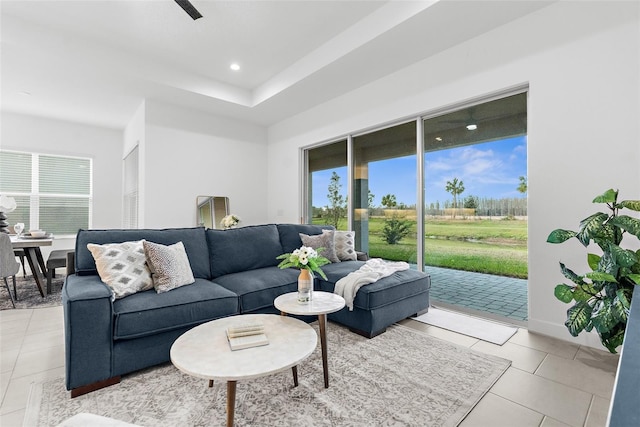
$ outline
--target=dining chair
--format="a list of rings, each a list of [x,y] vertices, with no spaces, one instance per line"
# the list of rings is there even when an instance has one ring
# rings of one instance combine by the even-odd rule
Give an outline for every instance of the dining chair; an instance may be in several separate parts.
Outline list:
[[[23,277],[26,278],[25,258],[26,256],[24,249],[15,249],[14,252],[14,256],[19,257],[23,272]]]
[[[9,235],[4,233],[0,233],[0,276],[3,280],[13,306],[15,309],[15,303],[14,294],[16,294],[16,275],[20,268],[20,264],[16,261],[11,241]],[[8,277],[12,277],[13,281],[13,287],[14,295],[11,291],[7,279]]]
[[[14,256],[19,257],[23,272],[23,277],[26,278],[25,258],[26,256],[25,250],[20,248],[21,249],[14,249]],[[15,230],[15,225],[10,227],[10,234],[18,234]]]

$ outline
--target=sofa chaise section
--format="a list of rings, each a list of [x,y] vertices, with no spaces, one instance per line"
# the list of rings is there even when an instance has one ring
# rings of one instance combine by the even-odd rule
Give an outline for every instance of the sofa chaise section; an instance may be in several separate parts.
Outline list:
[[[427,311],[429,306],[430,276],[412,269],[396,272],[389,276],[362,287],[357,292],[353,302],[353,311],[346,307],[339,311],[328,315],[329,319],[349,327],[352,332],[371,338],[384,332],[388,326],[398,321],[419,313]],[[351,261],[347,263],[341,263],[331,264],[323,267],[328,280],[318,279],[317,289],[327,292],[333,292],[337,281],[364,265],[363,261]]]

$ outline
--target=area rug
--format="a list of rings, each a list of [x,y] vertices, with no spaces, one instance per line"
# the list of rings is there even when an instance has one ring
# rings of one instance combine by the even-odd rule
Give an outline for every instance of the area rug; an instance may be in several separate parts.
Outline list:
[[[428,324],[493,343],[499,345],[503,345],[517,332],[518,328],[450,311],[439,309],[434,307],[430,307],[428,312],[412,319]]]
[[[18,294],[15,309],[36,308],[41,308],[61,305],[61,291],[64,281],[65,276],[59,274],[57,277],[52,279],[52,289],[51,294],[46,294],[46,277],[43,285],[45,293],[44,299],[40,294],[35,279],[31,276],[24,277],[20,276],[16,276],[16,286]],[[10,298],[4,285],[4,280],[0,284],[0,310],[8,310],[13,308]],[[12,280],[8,277],[9,286],[13,294]]]
[[[299,365],[299,386],[294,388],[290,370],[258,379],[238,382],[236,399],[235,426],[455,426],[461,421],[512,363],[507,360],[485,354],[432,337],[404,326],[396,325],[389,327],[386,332],[372,339],[367,339],[331,322],[327,327],[330,387],[324,388],[320,348]],[[25,426],[53,426],[78,413],[92,413],[143,426],[220,426],[225,424],[226,384],[220,380],[210,389],[206,380],[190,377],[168,363],[123,377],[121,383],[71,400],[61,378],[33,384],[25,416]]]

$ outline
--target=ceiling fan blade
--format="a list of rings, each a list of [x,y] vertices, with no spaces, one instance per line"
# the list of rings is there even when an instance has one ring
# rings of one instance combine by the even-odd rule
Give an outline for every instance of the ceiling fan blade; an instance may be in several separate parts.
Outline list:
[[[195,20],[200,18],[204,16],[193,6],[189,0],[175,0],[176,3],[194,20]]]

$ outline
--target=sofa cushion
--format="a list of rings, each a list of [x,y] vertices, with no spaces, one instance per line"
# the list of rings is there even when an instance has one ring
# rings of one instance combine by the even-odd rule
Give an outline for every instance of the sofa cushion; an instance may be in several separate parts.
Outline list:
[[[429,289],[430,285],[429,276],[416,270],[407,270],[396,272],[389,276],[381,279],[373,283],[362,286],[358,291],[354,300],[354,307],[360,308],[366,310],[372,310],[422,293]],[[366,263],[359,261],[348,261],[335,264],[329,264],[322,267],[329,280],[326,281],[319,278],[319,286],[320,290],[328,292],[333,292],[337,281],[351,272],[356,270]]]
[[[168,292],[158,294],[153,290],[142,292],[117,300],[113,303],[114,319],[114,329],[113,334],[115,340],[137,338],[195,325],[218,318],[238,313],[238,298],[234,293],[217,284],[204,279],[196,279],[192,285],[181,287]]]
[[[287,269],[279,269],[277,266],[258,269],[230,274],[216,278],[216,282],[239,296],[240,304],[240,310],[243,314],[254,311],[273,306],[273,302],[276,297],[285,293],[297,291],[297,279],[299,274],[299,270],[291,268]]]
[[[337,257],[342,261],[357,260],[357,253],[355,249],[355,231],[342,231],[336,230],[335,233],[334,244]]]
[[[301,224],[278,224],[277,227],[279,233],[280,241],[282,248],[282,253],[290,253],[302,246],[302,241],[299,234],[302,233],[308,235],[318,235],[322,233],[322,230],[335,230],[334,226],[321,226]]]
[[[87,247],[91,253],[95,261],[98,272],[101,279],[112,291],[116,300],[141,291],[145,291],[153,288],[153,284],[151,274],[146,262],[146,258],[142,240],[136,241],[99,245],[89,243]]]
[[[213,279],[228,274],[272,266],[276,266],[279,262],[276,258],[283,253],[279,237],[278,230],[274,224],[266,225],[250,226],[224,230],[207,230],[206,234],[210,258],[210,268]]]
[[[153,281],[153,286],[158,294],[169,291],[173,289],[193,283],[194,279],[184,247],[183,241],[169,246],[143,241],[144,250]]]
[[[143,229],[121,229],[99,230],[79,230],[76,238],[75,257],[75,270],[77,275],[93,275],[97,274],[96,266],[93,258],[86,245],[90,243],[101,244],[126,242],[127,241],[144,240],[165,245],[171,245],[183,241],[194,277],[207,279],[211,278],[209,255],[204,227],[195,227],[193,228],[175,228],[159,230]]]
[[[302,233],[299,234],[303,245],[317,250],[318,254],[323,256],[333,263],[340,261],[335,252],[335,245],[334,241],[335,237],[335,230],[322,230],[322,233],[317,235],[309,235]]]

